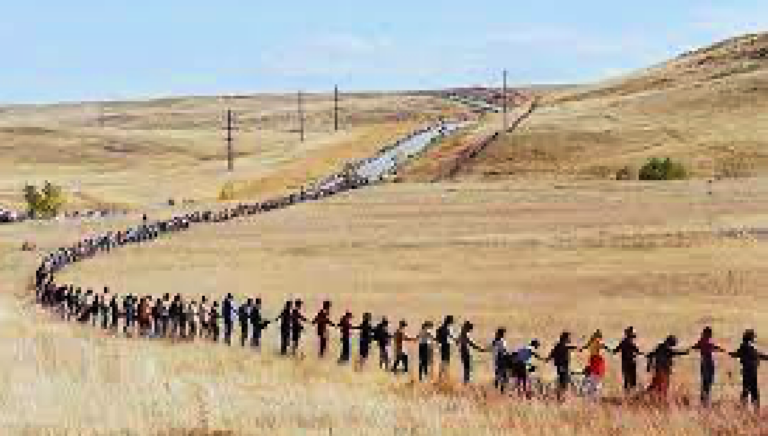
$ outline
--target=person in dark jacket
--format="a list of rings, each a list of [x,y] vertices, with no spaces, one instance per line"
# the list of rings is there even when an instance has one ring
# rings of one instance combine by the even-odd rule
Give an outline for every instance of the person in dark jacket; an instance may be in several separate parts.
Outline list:
[[[562,401],[571,383],[571,353],[579,348],[571,344],[571,336],[570,332],[563,332],[560,337],[558,342],[551,351],[546,362],[552,361],[556,369],[557,375],[557,397],[559,401]]]
[[[271,322],[263,317],[261,310],[262,302],[261,298],[255,298],[253,308],[252,306],[250,314],[251,332],[251,347],[260,348],[263,331]]]
[[[744,333],[742,342],[738,350],[729,354],[740,361],[742,374],[742,391],[741,398],[743,405],[748,406],[750,399],[756,410],[760,410],[760,396],[758,378],[758,372],[760,361],[768,361],[768,355],[760,352],[755,348],[756,335],[755,331],[750,329]]]
[[[337,325],[340,331],[341,349],[339,360],[339,364],[345,364],[349,362],[351,357],[351,331],[356,328],[352,324],[352,320],[353,316],[350,312],[346,312],[342,317]]]
[[[624,389],[625,394],[630,394],[636,390],[638,385],[638,378],[637,357],[643,355],[636,344],[636,335],[633,326],[625,328],[624,337],[613,351],[614,354],[620,353],[622,374]]]
[[[477,344],[471,336],[474,326],[471,322],[465,321],[459,334],[457,340],[463,372],[463,381],[465,385],[471,382],[472,363],[471,348],[481,352],[486,351],[485,348]]]
[[[374,329],[374,339],[378,345],[379,349],[379,358],[380,368],[384,370],[389,370],[391,361],[390,360],[389,346],[392,338],[392,336],[389,330],[389,322],[386,317],[382,317],[381,321],[376,326]]]
[[[364,313],[361,324],[355,329],[359,330],[359,350],[358,370],[361,370],[365,365],[370,354],[370,348],[374,338],[374,327],[372,323],[372,315],[369,313]]]
[[[313,319],[312,324],[316,326],[319,344],[318,353],[319,358],[324,358],[327,351],[329,339],[329,332],[328,327],[334,326],[334,323],[330,320],[331,301],[324,301],[321,309]]]
[[[292,341],[291,350],[291,354],[295,356],[298,355],[302,335],[304,328],[304,323],[308,321],[303,312],[303,301],[299,299],[294,302],[293,309],[291,316],[291,337]]]
[[[690,350],[680,350],[676,349],[678,341],[676,336],[672,335],[656,347],[656,349],[647,355],[648,359],[648,371],[653,371],[653,376],[648,391],[652,396],[659,400],[666,400],[668,394],[673,367],[675,358],[689,354]]]
[[[293,310],[293,302],[289,300],[285,304],[283,309],[279,316],[274,320],[280,322],[280,354],[283,356],[287,356],[289,347],[291,340],[292,316]]]
[[[701,383],[700,395],[702,406],[707,407],[710,405],[711,395],[712,388],[715,380],[715,366],[714,353],[719,352],[724,352],[725,350],[713,342],[713,329],[708,326],[703,331],[699,341],[691,349],[700,351],[701,361],[700,365]]]
[[[439,348],[441,361],[438,373],[438,379],[443,380],[447,379],[450,367],[451,349],[451,345],[457,338],[453,331],[453,325],[455,321],[454,317],[452,315],[448,315],[437,329],[435,333],[435,338]]]
[[[234,322],[234,318],[236,314],[234,299],[232,294],[228,293],[225,299],[223,300],[221,308],[221,314],[223,319],[224,325],[224,339],[227,345],[232,345],[231,340]]]
[[[249,332],[249,327],[251,312],[253,309],[253,298],[248,298],[245,304],[241,305],[238,310],[238,320],[240,325],[241,341],[241,346],[245,347],[248,340]]]

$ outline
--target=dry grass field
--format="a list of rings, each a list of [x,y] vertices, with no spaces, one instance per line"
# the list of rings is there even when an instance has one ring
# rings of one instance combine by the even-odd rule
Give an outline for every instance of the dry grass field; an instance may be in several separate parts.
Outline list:
[[[537,336],[549,347],[562,328],[574,331],[579,341],[597,327],[607,332],[613,344],[628,322],[639,330],[644,349],[671,332],[690,345],[704,325],[713,325],[723,345],[734,347],[742,330],[749,327],[768,332],[768,318],[765,311],[768,270],[762,261],[768,251],[766,242],[712,236],[720,229],[759,225],[768,213],[768,184],[762,179],[716,183],[711,197],[704,182],[617,185],[603,182],[422,185],[394,185],[236,222],[211,226],[146,247],[132,248],[76,266],[61,277],[90,287],[110,286],[117,292],[222,296],[229,291],[240,297],[260,295],[273,315],[284,298],[302,296],[313,310],[323,298],[333,299],[337,314],[346,309],[408,319],[412,325],[451,313],[478,323],[477,339],[488,340],[493,328],[503,325],[510,329],[510,342],[517,345]],[[248,434],[331,434],[398,434],[465,434],[469,427],[481,434],[755,434],[756,418],[733,411],[738,394],[738,369],[730,359],[721,358],[716,397],[722,408],[708,414],[692,409],[620,409],[577,401],[561,406],[545,402],[519,403],[489,393],[488,356],[478,356],[478,384],[474,387],[414,385],[407,379],[395,380],[370,367],[361,374],[314,360],[312,335],[307,336],[306,358],[294,363],[275,357],[276,335],[272,330],[262,355],[216,346],[155,344],[114,339],[50,320],[4,292],[5,380],[3,413],[12,427],[36,429],[46,425],[71,426],[73,432],[124,429],[157,432],[173,429],[219,429]],[[20,230],[2,230],[8,244],[3,272],[17,291],[22,288],[34,256],[10,251],[32,230],[27,223]],[[693,357],[680,361],[674,396],[695,405],[698,360]],[[34,229],[36,241],[45,246],[83,234],[84,227],[47,224]],[[611,360],[606,396],[619,397],[617,361]],[[45,398],[67,397],[70,405],[60,411]],[[19,380],[44,380],[20,392]],[[35,404],[35,414],[12,411]]]
[[[614,345],[628,323],[639,331],[641,348],[648,349],[670,333],[690,346],[704,325],[713,325],[719,343],[734,349],[744,328],[757,328],[760,349],[768,349],[767,239],[725,236],[724,230],[768,227],[768,180],[764,177],[765,79],[763,37],[731,41],[620,80],[588,87],[547,90],[542,107],[516,132],[495,143],[460,173],[456,183],[399,183],[376,187],[247,219],[206,226],[144,246],[127,248],[68,269],[60,279],[95,288],[110,286],[115,293],[260,296],[269,315],[276,314],[285,298],[303,297],[312,313],[323,299],[333,299],[335,317],[345,310],[409,320],[412,333],[421,321],[451,314],[477,324],[476,338],[487,343],[495,327],[508,327],[510,344],[522,345],[536,336],[547,351],[562,330],[573,330],[578,343],[599,327]],[[292,96],[235,97],[230,103],[241,115],[236,174],[226,175],[219,122],[225,103],[216,98],[190,98],[100,105],[13,106],[0,109],[0,202],[15,204],[23,182],[50,179],[75,193],[73,207],[115,203],[138,209],[133,215],[101,221],[28,222],[0,228],[0,422],[7,434],[468,435],[768,435],[768,415],[740,411],[738,366],[729,358],[719,357],[714,409],[697,408],[698,358],[681,358],[674,377],[672,406],[620,405],[618,360],[611,357],[604,401],[525,401],[502,397],[490,389],[490,356],[478,353],[476,384],[460,387],[458,364],[451,369],[452,382],[418,384],[408,377],[394,378],[371,366],[360,372],[316,360],[312,330],[307,333],[303,359],[280,359],[276,354],[276,333],[269,330],[262,353],[200,342],[186,344],[117,338],[57,320],[35,307],[26,288],[41,253],[100,230],[119,229],[139,221],[140,211],[149,210],[151,218],[171,211],[152,207],[172,197],[197,199],[195,207],[218,206],[213,200],[224,182],[234,180],[238,197],[262,198],[309,181],[350,160],[362,157],[418,125],[461,110],[425,95],[362,94],[345,98],[345,130],[331,133],[329,97],[307,96],[309,140],[298,143]],[[604,181],[615,169],[660,154],[684,159],[698,176],[731,175],[710,185],[703,179],[664,183]],[[494,130],[499,116],[489,116],[474,129],[437,147],[401,174],[401,182],[430,181],[436,170],[432,160]],[[35,242],[39,252],[20,252],[23,241]],[[542,376],[551,381],[554,371],[544,364]],[[768,392],[768,375],[762,370],[762,389]]]

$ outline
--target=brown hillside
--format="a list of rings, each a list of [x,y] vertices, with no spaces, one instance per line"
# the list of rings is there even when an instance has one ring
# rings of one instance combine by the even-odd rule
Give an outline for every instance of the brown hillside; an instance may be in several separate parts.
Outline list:
[[[503,135],[474,160],[463,167],[458,177],[472,179],[556,178],[613,178],[618,170],[626,166],[637,168],[650,157],[672,157],[683,161],[695,177],[741,177],[768,174],[768,33],[734,38],[709,47],[684,54],[666,63],[617,79],[594,85],[547,93],[540,108],[515,133]],[[421,180],[430,178],[418,173]]]

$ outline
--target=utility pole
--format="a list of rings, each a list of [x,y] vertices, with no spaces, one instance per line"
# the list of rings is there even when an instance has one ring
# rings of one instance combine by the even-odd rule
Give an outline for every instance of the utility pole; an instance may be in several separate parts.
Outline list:
[[[507,70],[503,70],[503,89],[502,93],[503,105],[503,132],[506,133],[508,129],[508,115],[507,92]]]
[[[298,91],[298,114],[300,126],[299,125],[300,135],[300,139],[303,143],[305,139],[305,124],[303,104],[303,95],[302,91]]]
[[[233,173],[234,167],[234,163],[233,144],[234,140],[233,133],[235,129],[234,122],[234,115],[232,110],[229,107],[226,111],[225,129],[226,133],[227,153],[228,171]]]
[[[334,131],[338,131],[339,129],[339,89],[337,84],[334,89]]]

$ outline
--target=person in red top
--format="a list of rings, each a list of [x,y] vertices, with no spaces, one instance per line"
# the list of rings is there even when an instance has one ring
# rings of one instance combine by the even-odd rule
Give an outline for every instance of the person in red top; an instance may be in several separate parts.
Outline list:
[[[326,353],[328,345],[329,335],[328,327],[334,326],[333,322],[330,319],[331,301],[324,301],[322,308],[313,319],[312,324],[316,326],[319,343],[319,357],[323,358]]]
[[[700,367],[701,379],[701,399],[702,405],[706,407],[710,405],[712,387],[715,380],[715,369],[714,352],[724,352],[725,350],[719,346],[713,343],[713,329],[708,326],[703,331],[700,339],[691,349],[699,351],[701,356],[701,363]]]

